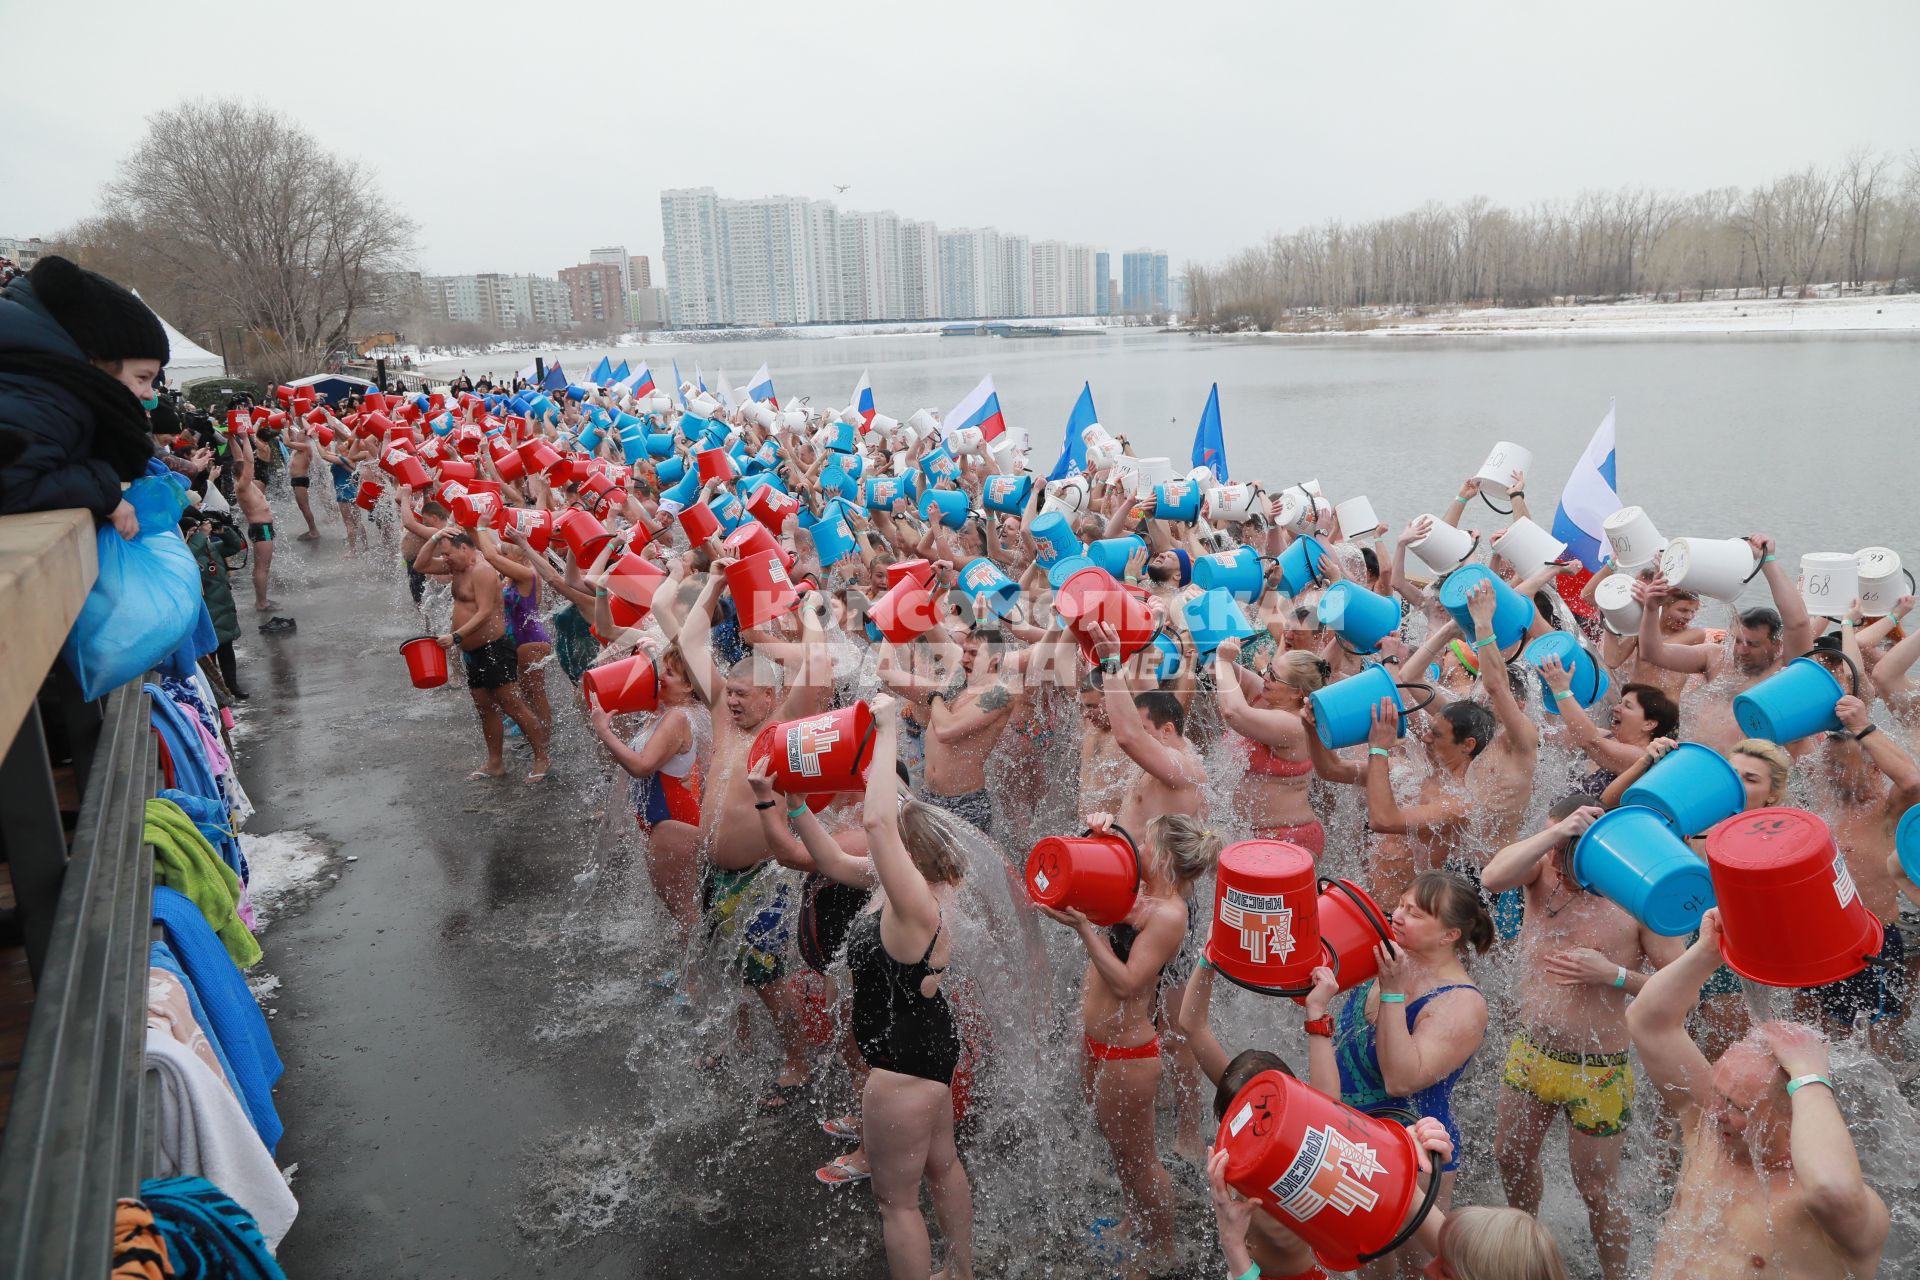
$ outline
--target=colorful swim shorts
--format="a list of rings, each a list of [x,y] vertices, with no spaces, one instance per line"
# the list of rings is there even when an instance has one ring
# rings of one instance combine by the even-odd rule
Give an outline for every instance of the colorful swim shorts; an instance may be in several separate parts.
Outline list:
[[[1511,1044],[1503,1075],[1503,1085],[1529,1094],[1547,1104],[1563,1108],[1573,1128],[1590,1136],[1607,1137],[1624,1133],[1631,1120],[1635,1083],[1627,1052],[1574,1054],[1539,1046],[1523,1032]]]

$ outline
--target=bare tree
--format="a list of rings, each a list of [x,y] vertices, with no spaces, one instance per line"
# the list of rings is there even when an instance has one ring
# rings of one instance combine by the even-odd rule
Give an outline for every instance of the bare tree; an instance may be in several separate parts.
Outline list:
[[[150,117],[147,133],[106,192],[103,226],[115,232],[115,243],[136,265],[125,274],[138,287],[144,279],[186,305],[198,328],[232,325],[242,336],[239,362],[257,377],[275,381],[312,372],[351,334],[357,313],[380,300],[384,281],[411,253],[414,224],[388,206],[363,167],[324,151],[312,136],[276,112],[224,99],[188,102]]]
[[[1846,206],[1847,246],[1846,283],[1859,288],[1869,276],[1870,233],[1875,192],[1892,158],[1870,156],[1863,150],[1857,149],[1846,156],[1838,183]]]

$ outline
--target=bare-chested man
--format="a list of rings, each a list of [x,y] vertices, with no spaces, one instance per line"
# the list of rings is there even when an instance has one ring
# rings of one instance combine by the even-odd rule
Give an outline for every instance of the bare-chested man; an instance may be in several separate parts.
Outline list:
[[[230,442],[230,450],[234,465],[234,487],[236,501],[246,522],[247,537],[252,546],[252,576],[256,610],[262,613],[278,605],[268,597],[270,569],[274,537],[273,518],[263,485],[258,478],[254,436],[246,435]]]
[[[1844,729],[1826,735],[1814,758],[1813,776],[1819,798],[1814,808],[1828,821],[1862,903],[1884,924],[1885,941],[1876,961],[1854,976],[1816,990],[1830,1028],[1837,1034],[1847,1034],[1862,1015],[1870,1021],[1870,1042],[1875,1051],[1889,1057],[1897,1052],[1908,1012],[1910,959],[1900,921],[1899,891],[1889,867],[1897,825],[1906,811],[1920,801],[1920,767],[1894,736],[1874,726],[1866,703],[1850,694],[1837,702],[1834,710]]]
[[[1726,645],[1673,643],[1665,634],[1659,618],[1670,588],[1662,577],[1634,585],[1634,597],[1643,607],[1639,639],[1640,660],[1671,672],[1702,675],[1703,680],[1682,699],[1682,720],[1690,738],[1726,753],[1746,735],[1739,728],[1732,711],[1733,697],[1776,672],[1785,661],[1810,650],[1814,632],[1804,601],[1777,557],[1774,540],[1763,533],[1749,536],[1776,607],[1749,609],[1739,616]]]
[[[1650,978],[1627,1012],[1628,1026],[1647,1073],[1679,1119],[1685,1143],[1680,1177],[1652,1259],[1652,1280],[1873,1280],[1889,1234],[1889,1213],[1879,1195],[1866,1185],[1831,1075],[1827,1044],[1814,1030],[1796,1023],[1772,1022],[1759,1027],[1710,1064],[1685,1030],[1702,988],[1721,963],[1719,911],[1711,908],[1703,917],[1700,937],[1681,957]]]
[[[1632,1221],[1612,1196],[1636,1090],[1628,1055],[1627,1000],[1647,982],[1646,966],[1670,964],[1684,949],[1684,940],[1656,935],[1607,898],[1582,889],[1571,874],[1572,845],[1603,811],[1578,794],[1555,803],[1548,828],[1499,850],[1483,869],[1483,888],[1492,894],[1523,887],[1527,906],[1519,936],[1519,972],[1529,977],[1518,985],[1520,1031],[1509,1048],[1499,1100],[1496,1152],[1509,1205],[1537,1215],[1543,1191],[1540,1151],[1558,1113],[1566,1113],[1571,1174],[1585,1205],[1604,1280],[1627,1280]]]
[[[973,630],[961,639],[960,671],[949,688],[930,694],[925,742],[925,798],[989,835],[993,835],[993,806],[986,782],[987,761],[1014,714],[1024,712],[1028,700],[1017,655],[1005,656],[1005,644],[997,631]]]
[[[1638,683],[1652,685],[1679,701],[1688,678],[1686,673],[1663,668],[1648,661],[1641,651],[1637,634],[1623,636],[1603,628],[1600,649],[1603,663],[1619,683]],[[1666,597],[1652,608],[1658,615],[1658,623],[1663,640],[1667,645],[1688,645],[1700,643],[1707,639],[1707,630],[1694,624],[1702,603],[1696,593],[1670,589]],[[1591,601],[1593,586],[1612,574],[1610,570],[1593,578],[1582,593]],[[1646,577],[1652,577],[1654,570],[1645,570]]]
[[[1110,629],[1097,623],[1091,628],[1096,656],[1102,665],[1104,705],[1115,743],[1142,772],[1122,802],[1114,824],[1130,833],[1141,833],[1149,820],[1169,812],[1204,819],[1207,808],[1204,761],[1184,735],[1184,709],[1176,695],[1156,690],[1134,694],[1121,677],[1119,637]]]
[[[772,1114],[796,1104],[810,1076],[799,987],[784,965],[800,902],[791,879],[774,874],[776,850],[768,848],[749,777],[751,744],[765,725],[815,715],[828,709],[832,685],[831,665],[823,629],[824,597],[810,592],[801,610],[801,635],[797,644],[761,643],[722,676],[710,648],[711,619],[731,558],[719,557],[678,631],[678,647],[697,694],[710,705],[724,702],[724,713],[712,716],[711,768],[702,790],[700,843],[707,862],[701,889],[702,914],[711,938],[724,938],[732,954],[723,951],[730,973],[753,991],[772,1019],[783,1051],[783,1067],[761,1109]]]
[[[290,483],[297,506],[307,526],[307,531],[297,536],[296,540],[305,542],[316,541],[320,538],[310,502],[311,470],[314,459],[315,440],[307,423],[296,416],[290,422],[284,438],[287,447]]]
[[[469,780],[504,777],[502,713],[512,717],[532,747],[534,759],[526,781],[533,784],[544,780],[550,767],[548,729],[534,714],[519,690],[517,650],[507,630],[501,577],[479,552],[470,534],[445,525],[426,539],[412,566],[423,574],[445,573],[451,578],[454,598],[451,630],[438,638],[443,648],[461,649],[470,692],[479,717],[487,755],[486,764],[469,775]]]

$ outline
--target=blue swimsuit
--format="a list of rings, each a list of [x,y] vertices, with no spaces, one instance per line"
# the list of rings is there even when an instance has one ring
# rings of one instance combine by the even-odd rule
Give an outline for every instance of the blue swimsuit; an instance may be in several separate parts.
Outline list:
[[[1454,1156],[1443,1168],[1449,1172],[1458,1168],[1462,1137],[1450,1109],[1451,1093],[1472,1058],[1444,1078],[1404,1099],[1386,1093],[1378,1057],[1375,1025],[1366,1022],[1365,1011],[1369,992],[1374,984],[1371,980],[1354,990],[1336,1018],[1334,1042],[1340,1076],[1342,1101],[1363,1111],[1386,1104],[1411,1109],[1416,1116],[1430,1116],[1441,1121],[1453,1142]],[[1421,1010],[1435,997],[1455,989],[1479,990],[1471,983],[1442,985],[1401,1006],[1410,1034]]]

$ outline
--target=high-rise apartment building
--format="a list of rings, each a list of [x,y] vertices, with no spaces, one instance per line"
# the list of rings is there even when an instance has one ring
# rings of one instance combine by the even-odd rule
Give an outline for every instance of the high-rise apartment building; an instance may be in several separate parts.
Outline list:
[[[720,201],[711,188],[665,190],[661,194],[663,234],[662,254],[667,276],[671,313],[681,327],[697,327],[727,323],[731,318],[724,281],[729,277],[728,241],[721,223]]]
[[[899,271],[901,300],[900,319],[919,320],[938,318],[942,313],[940,305],[939,238],[937,227],[930,221],[902,220],[899,224]]]
[[[1093,272],[1094,314],[1104,315],[1110,313],[1111,273],[1110,253],[1103,251],[1095,254]]]
[[[1123,255],[1122,274],[1122,310],[1131,314],[1170,311],[1168,256],[1165,252],[1142,249]]]
[[[998,291],[989,314],[1004,317],[1023,317],[1035,314],[1031,267],[1031,242],[1028,236],[1008,234],[1000,237]]]
[[[534,328],[559,330],[573,324],[571,292],[563,282],[547,277],[493,273],[480,273],[457,276],[426,276],[419,279],[419,296],[426,313],[443,321],[475,324],[498,330]]]
[[[626,256],[622,250],[619,262],[607,261],[591,262],[562,269],[559,273],[560,281],[570,292],[572,312],[577,322],[604,325],[623,326],[628,322],[624,281]]]
[[[628,267],[628,284],[630,291],[652,287],[650,260],[647,255],[634,255],[629,258]]]

